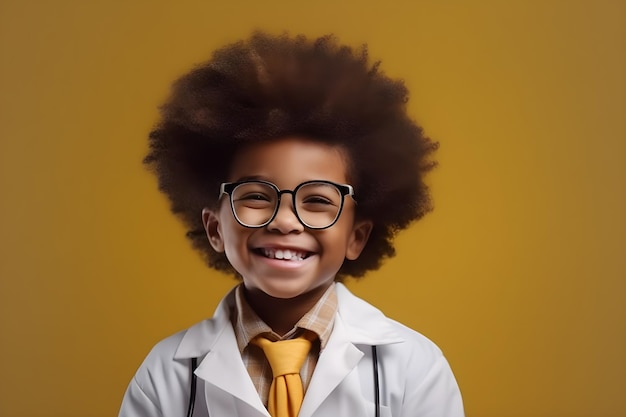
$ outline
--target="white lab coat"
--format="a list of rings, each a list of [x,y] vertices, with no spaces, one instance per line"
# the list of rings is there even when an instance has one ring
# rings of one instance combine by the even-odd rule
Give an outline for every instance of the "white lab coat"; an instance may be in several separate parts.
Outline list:
[[[377,309],[352,294],[341,284],[337,284],[338,308],[332,333],[325,348],[321,353],[304,398],[299,417],[332,417],[375,416],[374,382],[371,346],[377,345],[380,382],[381,417],[460,417],[464,415],[460,392],[449,365],[437,346],[420,334],[386,317]],[[269,417],[241,359],[229,315],[235,302],[232,290],[220,303],[213,318],[199,323],[158,343],[146,358],[128,387],[118,417],[186,417],[190,391],[190,360],[194,357],[200,358],[195,373],[198,379],[194,416],[199,417],[258,417]]]

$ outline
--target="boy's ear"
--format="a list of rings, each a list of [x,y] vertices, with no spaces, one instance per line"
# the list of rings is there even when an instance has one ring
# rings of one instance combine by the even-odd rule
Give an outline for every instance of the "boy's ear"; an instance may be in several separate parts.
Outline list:
[[[373,222],[368,220],[364,220],[362,221],[356,221],[353,227],[352,233],[348,242],[346,253],[345,257],[349,260],[356,260],[360,255],[366,244],[368,240],[373,227]]]
[[[220,253],[224,251],[224,243],[222,238],[221,229],[217,214],[213,211],[205,207],[202,211],[202,219],[205,231],[208,239],[211,245],[215,251]]]

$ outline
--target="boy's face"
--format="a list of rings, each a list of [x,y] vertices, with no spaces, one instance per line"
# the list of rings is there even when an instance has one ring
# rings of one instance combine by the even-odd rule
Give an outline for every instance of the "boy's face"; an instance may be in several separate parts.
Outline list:
[[[217,211],[203,210],[203,221],[211,244],[216,251],[224,251],[230,263],[242,275],[245,287],[251,291],[259,290],[275,298],[292,298],[330,285],[345,259],[354,260],[359,256],[367,241],[372,225],[369,221],[355,221],[355,203],[350,196],[344,197],[344,206],[336,223],[327,229],[315,230],[305,227],[297,218],[294,212],[291,194],[281,195],[279,209],[275,218],[266,226],[259,228],[248,228],[239,224],[232,213],[228,196],[223,195]],[[293,190],[303,182],[313,180],[325,180],[340,184],[347,184],[347,166],[343,151],[339,148],[295,137],[282,139],[244,147],[236,154],[231,167],[229,182],[235,182],[250,179],[264,180],[273,183],[281,190]],[[276,251],[286,251],[300,255],[289,260],[277,258]]]

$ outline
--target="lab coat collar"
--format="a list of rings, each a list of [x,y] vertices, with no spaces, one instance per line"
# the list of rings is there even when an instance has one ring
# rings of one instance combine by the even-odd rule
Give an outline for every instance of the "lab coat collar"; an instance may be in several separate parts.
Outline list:
[[[381,345],[404,342],[404,340],[398,333],[381,311],[352,294],[343,284],[337,283],[335,287],[338,299],[338,315],[344,323],[343,329],[347,340],[354,344],[373,345]],[[188,359],[194,357],[202,357],[208,353],[219,339],[222,332],[232,327],[230,319],[231,311],[235,304],[235,294],[233,289],[220,302],[211,320],[205,320],[189,328],[183,338],[175,354],[175,359]]]
[[[381,311],[354,295],[341,283],[337,283],[336,288],[338,300],[338,314],[343,322],[347,340],[354,344],[360,344],[374,346],[404,342],[404,338],[394,329],[389,320]]]
[[[198,358],[206,355],[220,339],[220,335],[227,329],[232,327],[230,319],[230,312],[235,304],[235,295],[234,288],[221,300],[216,309],[213,318],[209,320],[204,320],[194,325],[187,330],[177,349],[174,359],[187,359],[195,357]]]
[[[344,285],[337,283],[336,288],[338,300],[338,309],[333,331],[326,348],[322,351],[301,410],[301,416],[310,416],[333,390],[359,362],[365,353],[356,345],[383,345],[403,342],[403,338],[391,325],[382,312],[353,295]],[[213,319],[201,322],[191,327],[184,336],[175,354],[175,359],[203,358],[195,372],[201,378],[207,383],[233,395],[251,406],[261,415],[268,415],[264,407],[241,359],[230,317],[235,302],[234,289],[226,295],[217,308]]]

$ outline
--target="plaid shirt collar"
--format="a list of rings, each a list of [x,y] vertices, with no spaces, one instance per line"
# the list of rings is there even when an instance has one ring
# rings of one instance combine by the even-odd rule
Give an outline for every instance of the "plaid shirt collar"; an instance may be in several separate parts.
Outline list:
[[[263,333],[269,333],[271,338],[278,340],[283,340],[296,337],[301,333],[301,329],[305,329],[313,332],[319,337],[321,350],[323,350],[331,333],[338,304],[337,297],[335,290],[335,283],[332,283],[315,305],[295,324],[294,328],[282,337],[274,332],[267,324],[263,322],[246,301],[243,292],[243,283],[236,288],[235,297],[235,306],[232,317],[235,334],[239,350],[241,354],[253,338]]]

